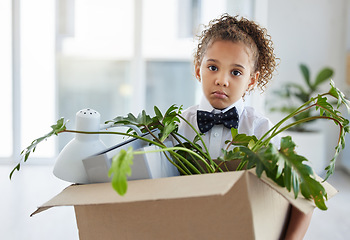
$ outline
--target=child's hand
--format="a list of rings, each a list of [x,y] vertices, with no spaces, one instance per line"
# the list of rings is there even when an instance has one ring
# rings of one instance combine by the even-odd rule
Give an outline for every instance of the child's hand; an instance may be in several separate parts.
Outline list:
[[[287,228],[286,234],[284,239],[287,240],[302,240],[304,237],[307,231],[309,224],[310,224],[313,211],[307,214],[305,214],[293,206],[292,205],[291,214]]]

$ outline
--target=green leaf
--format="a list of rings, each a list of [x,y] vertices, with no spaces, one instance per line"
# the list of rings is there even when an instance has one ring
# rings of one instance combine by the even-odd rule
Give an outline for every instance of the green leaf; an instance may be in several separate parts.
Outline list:
[[[306,90],[300,85],[295,83],[288,83],[290,84],[286,84],[286,88],[288,89],[289,95],[293,95],[298,98],[301,102],[305,102],[309,100],[310,96],[308,91],[304,91]]]
[[[327,210],[327,205],[326,207],[325,200],[327,199],[327,195],[325,190],[323,186],[316,180],[310,177],[311,176],[306,176],[306,177],[302,179],[302,183],[300,186],[302,195],[306,198],[309,199],[313,199],[314,202],[317,207],[322,210]]]
[[[320,110],[320,115],[322,116],[324,115],[329,116],[333,115],[337,117],[339,112],[334,110],[333,106],[329,103],[328,102],[326,97],[318,96],[317,100],[316,104],[317,102],[316,110]]]
[[[199,135],[196,135],[194,138],[193,143],[196,143],[201,141],[201,136],[205,134],[199,133]]]
[[[247,162],[247,168],[249,169],[253,167],[256,167],[256,172],[258,177],[260,177],[264,170],[268,176],[271,177],[276,176],[276,172],[275,174],[276,168],[275,159],[270,157],[272,157],[271,152],[273,150],[269,149],[275,147],[271,144],[268,145],[270,146],[261,148],[259,151],[255,152],[248,148],[249,147],[241,146],[239,147],[240,151],[244,153],[245,154],[244,159],[242,160]]]
[[[240,150],[239,152],[239,147],[237,147],[232,150],[228,151],[223,149],[223,151],[222,149],[223,155],[218,158],[219,161],[226,162],[239,159],[243,159],[244,157],[244,156]]]
[[[280,178],[282,175],[284,169],[285,163],[284,159],[278,155],[277,155],[276,159],[277,159],[276,165],[277,167],[276,178]]]
[[[165,116],[174,115],[178,112],[176,111],[181,111],[182,107],[183,106],[178,107],[174,104],[175,105],[170,106],[167,111],[166,110]]]
[[[170,134],[177,131],[177,123],[181,122],[177,116],[178,113],[181,113],[182,106],[178,107],[176,105],[172,105],[163,116],[161,112],[157,106],[154,106],[155,117],[150,117],[144,110],[136,117],[131,113],[128,114],[127,117],[123,117],[119,116],[110,121],[106,121],[106,123],[112,123],[116,125],[133,125],[143,129],[140,130],[143,132],[149,132],[155,129],[160,129],[160,138],[162,138],[162,141]]]
[[[232,139],[236,139],[235,138],[238,134],[238,130],[235,128],[231,128],[231,135]]]
[[[249,145],[247,145],[249,149],[253,149],[254,145],[255,147],[255,143],[254,139],[251,139],[248,144]]]
[[[147,126],[153,122],[151,117],[150,116],[146,114],[145,110],[144,110],[138,115],[137,120],[137,121],[140,125]]]
[[[295,96],[301,100],[301,102],[307,102],[309,100],[310,96],[309,94],[304,92],[299,92],[301,93],[295,93]]]
[[[169,123],[171,124],[167,123],[166,124],[162,130],[161,133],[160,141],[162,142],[166,139],[167,139],[170,134],[179,127],[178,126],[175,122],[174,122]]]
[[[125,125],[132,125],[139,126],[140,124],[135,116],[131,113],[129,113],[126,117],[122,116],[119,116],[115,118],[112,120],[107,121],[104,123],[111,123]]]
[[[283,176],[284,184],[287,190],[290,192],[292,188],[291,180],[292,176],[291,168],[285,168],[284,170],[284,174],[281,176]]]
[[[51,136],[52,135],[51,133],[56,134],[54,135],[58,135],[61,132],[65,130],[66,130],[66,121],[65,123],[64,118],[59,118],[61,119],[57,120],[56,124],[51,126],[52,130],[52,132],[47,135],[46,134],[46,138],[47,136]]]
[[[133,151],[131,146],[127,151],[123,149],[116,155],[112,158],[112,163],[108,174],[110,178],[112,175],[112,180],[111,182],[113,187],[118,194],[122,196],[127,192],[127,176],[131,176],[131,165],[133,165]]]
[[[54,135],[58,135],[60,133],[65,131],[66,129],[66,123],[68,123],[64,121],[64,118],[59,118],[61,119],[57,120],[56,124],[51,126],[51,131],[45,135],[36,139],[27,147],[21,151],[21,161],[23,160],[25,162],[28,160],[31,153],[34,153],[37,147],[41,142],[46,141],[46,140]],[[11,172],[10,175],[10,180],[15,170],[19,171],[21,162],[19,163],[17,164]]]
[[[162,143],[170,134],[177,132],[178,126],[178,124],[180,121],[177,115],[181,110],[182,106],[178,107],[176,105],[172,105],[166,112],[163,116],[157,107],[155,107],[156,118],[159,124],[157,124],[157,128],[160,130],[159,139]]]
[[[290,136],[281,138],[281,147],[279,151],[280,157],[283,157],[285,162],[284,171],[284,182],[286,187],[289,191],[293,190],[295,198],[297,198],[299,190],[305,198],[309,199],[313,199],[316,206],[322,210],[326,210],[327,208],[325,204],[326,194],[325,190],[321,184],[321,183],[315,180],[312,168],[303,162],[307,161],[306,158],[295,153],[295,144],[292,140]]]
[[[301,71],[305,81],[307,85],[311,88],[312,88],[312,86],[310,82],[310,73],[308,67],[304,64],[300,64],[299,67]]]
[[[251,148],[253,143],[257,142],[258,138],[257,140],[256,136],[248,136],[245,134],[238,134],[237,130],[233,129],[231,129],[232,140],[229,143],[235,146],[248,146],[250,144]]]
[[[317,87],[332,77],[334,72],[331,68],[325,68],[323,69],[319,72],[317,76],[314,85],[313,83],[313,88],[315,89],[319,88]]]
[[[344,94],[337,88],[335,86],[334,82],[331,80],[330,82],[331,88],[329,92],[330,95],[337,99],[337,108],[339,108],[341,104],[344,104],[349,112],[350,110],[350,101],[346,99]]]
[[[180,114],[182,109],[182,106],[178,107],[176,105],[172,105],[166,112],[164,115],[164,117],[162,122],[165,126],[165,124],[169,124],[175,122],[179,123],[180,121],[178,117],[177,118],[177,114]]]
[[[154,106],[154,110],[157,120],[160,121],[163,119],[163,116],[161,112],[157,106]]]
[[[299,184],[300,186],[298,175],[293,172],[292,173],[292,182],[291,180],[292,184],[294,193],[294,197],[297,198],[299,193]]]
[[[9,176],[10,179],[12,179],[12,176],[15,170],[19,171],[20,169],[20,163],[19,163],[15,166],[17,167],[14,167]]]
[[[334,173],[336,160],[341,150],[345,148],[345,137],[346,133],[350,133],[349,132],[350,127],[348,126],[349,122],[347,119],[344,122],[343,128],[341,128],[339,140],[337,145],[335,148],[335,153],[329,164],[325,169],[327,172],[326,176],[324,180],[325,182],[328,178],[328,177]]]

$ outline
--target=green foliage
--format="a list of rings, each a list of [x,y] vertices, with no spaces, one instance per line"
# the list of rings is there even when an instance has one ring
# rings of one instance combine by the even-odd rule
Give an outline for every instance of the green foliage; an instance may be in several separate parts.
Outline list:
[[[54,135],[58,135],[60,133],[65,131],[66,129],[66,123],[62,117],[61,119],[57,120],[57,122],[56,124],[51,126],[51,131],[45,135],[41,137],[34,140],[28,147],[21,151],[21,155],[24,162],[26,162],[28,159],[31,153],[34,153],[38,144],[46,140],[52,136]],[[19,162],[14,168],[11,172],[9,177],[10,177],[11,180],[13,174],[15,170],[19,171],[20,170],[21,162]]]
[[[238,134],[237,129],[231,129],[232,140],[226,141],[227,148],[223,150],[223,154],[218,160],[222,162],[227,162],[239,159],[240,163],[237,170],[254,168],[256,168],[257,177],[261,177],[263,171],[272,180],[289,191],[293,191],[295,198],[301,193],[306,199],[312,199],[317,207],[323,210],[327,209],[325,202],[327,195],[321,183],[316,178],[312,169],[307,163],[308,160],[304,157],[299,155],[295,152],[295,145],[290,136],[281,138],[280,150],[270,143],[271,139],[282,132],[298,124],[317,119],[325,119],[334,121],[340,128],[339,142],[336,148],[335,155],[327,168],[327,178],[333,173],[335,165],[335,160],[338,154],[345,146],[345,134],[349,132],[349,121],[341,116],[340,112],[330,104],[326,96],[336,98],[339,107],[342,103],[349,108],[350,106],[349,102],[339,90],[335,88],[332,81],[330,92],[309,99],[300,107],[295,109],[266,133],[263,137],[259,139],[254,136],[248,136],[244,134]],[[204,152],[197,142],[201,142],[201,134],[198,133],[193,142],[182,137],[185,141],[179,141],[178,147],[183,146],[182,150],[177,151],[176,160],[177,166],[183,174],[208,173],[226,170],[221,168],[221,164],[216,164],[210,160],[210,156]],[[310,109],[319,111],[319,115],[306,117],[287,125],[285,123],[290,119],[297,115],[301,114]],[[322,73],[316,82],[311,86],[316,86],[321,83],[327,74]],[[158,109],[155,109],[156,119],[161,120],[165,118]],[[175,115],[170,121],[178,120],[176,116],[181,117],[181,115]],[[198,163],[205,163],[207,169],[203,169],[202,165]],[[163,148],[164,151],[170,151],[170,148]],[[305,76],[308,76],[308,72],[304,69]],[[173,105],[170,112],[175,110]],[[202,142],[205,149],[206,145]]]
[[[133,164],[133,152],[131,147],[126,151],[127,150],[122,150],[116,155],[112,158],[112,163],[111,167],[109,171],[109,177],[113,176],[112,177],[112,185],[115,190],[119,194],[122,196],[127,192],[127,176],[131,176],[131,167]]]
[[[290,136],[288,136],[281,139],[281,146],[276,156],[278,159],[278,165],[283,165],[285,167],[279,166],[278,175],[284,179],[284,185],[289,191],[293,190],[295,198],[298,196],[300,190],[303,196],[308,199],[312,198],[314,201],[317,207],[323,210],[327,209],[325,205],[326,193],[322,185],[315,178],[312,168],[308,165],[302,162],[308,162],[306,158],[295,153],[295,144],[292,140]]]
[[[231,129],[231,133],[232,139],[230,140],[228,140],[224,143],[228,144],[227,148],[231,146],[232,145],[242,145],[248,147],[252,145],[253,144],[258,141],[257,137],[255,136],[248,136],[245,134],[238,134],[238,130],[234,128]]]
[[[335,86],[334,82],[332,80],[330,84],[331,86],[331,88],[329,92],[330,95],[337,99],[337,108],[338,108],[343,104],[345,105],[347,109],[350,109],[350,101],[346,99],[344,94],[338,89]]]
[[[280,148],[279,150],[271,143],[255,151],[251,148],[247,146],[246,141],[237,141],[235,137],[239,138],[243,138],[242,134],[235,136],[232,142],[236,142],[237,147],[230,151],[224,151],[224,155],[219,160],[226,161],[240,159],[246,165],[247,169],[256,168],[257,177],[261,177],[262,173],[265,172],[267,176],[279,185],[286,188],[289,191],[293,191],[296,199],[300,191],[304,197],[308,199],[312,198],[319,209],[326,210],[327,208],[325,204],[326,193],[321,183],[316,180],[312,169],[309,165],[302,163],[308,160],[304,157],[295,153],[295,145],[290,136],[284,137],[281,140]]]
[[[331,68],[327,67],[324,68],[319,71],[314,81],[311,81],[311,76],[309,68],[304,64],[300,64],[299,67],[302,74],[304,80],[304,84],[290,83],[285,84],[279,90],[274,92],[277,96],[285,101],[285,105],[271,108],[270,111],[278,111],[283,113],[288,114],[292,113],[297,107],[297,106],[306,102],[314,95],[318,92],[321,85],[322,85],[333,76],[334,72]],[[297,121],[314,116],[314,113],[312,109],[308,109],[300,114],[294,116],[292,120]],[[296,125],[292,130],[299,131],[305,131],[305,124],[313,121],[308,121],[304,123]]]
[[[182,111],[182,106],[178,107],[176,105],[172,105],[163,116],[160,110],[155,106],[154,109],[155,113],[155,117],[149,117],[144,110],[136,117],[130,112],[126,117],[120,116],[117,117],[112,120],[105,122],[108,123],[112,123],[116,125],[133,125],[140,128],[142,132],[149,132],[154,129],[160,129],[160,137],[159,142],[163,142],[170,134],[177,131],[177,125],[180,121],[177,115]]]
[[[326,168],[327,172],[325,180],[334,172],[336,159],[339,153],[345,146],[345,136],[349,131],[349,120],[343,117],[338,109],[342,104],[350,111],[350,105],[349,100],[345,99],[344,94],[338,89],[337,89],[334,84],[332,80],[330,83],[331,88],[330,88],[329,92],[319,95],[310,99],[283,119],[267,132],[263,138],[270,134],[272,135],[265,140],[261,141],[258,145],[260,146],[267,143],[270,139],[280,133],[297,125],[317,119],[321,119],[332,120],[335,124],[339,126],[339,136],[334,156],[330,161],[330,164]],[[319,115],[312,116],[301,119],[285,126],[282,125],[288,120],[310,109],[312,109],[319,112]],[[329,97],[335,98],[337,103],[335,107],[331,104],[328,98]]]

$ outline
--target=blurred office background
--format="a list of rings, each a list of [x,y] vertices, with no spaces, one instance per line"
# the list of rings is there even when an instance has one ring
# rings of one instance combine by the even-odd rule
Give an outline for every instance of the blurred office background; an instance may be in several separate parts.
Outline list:
[[[52,176],[52,168],[57,154],[73,136],[68,134],[49,140],[42,145],[19,173],[15,173],[12,182],[8,178],[10,171],[20,159],[19,153],[34,139],[50,131],[50,127],[60,116],[70,120],[67,128],[74,129],[75,113],[82,108],[92,108],[100,112],[102,121],[111,119],[118,115],[125,115],[130,112],[136,114],[143,109],[152,114],[154,104],[163,111],[173,104],[182,105],[186,108],[198,102],[201,96],[201,89],[193,74],[192,54],[196,46],[196,35],[204,24],[226,12],[232,15],[241,15],[253,20],[267,28],[274,42],[276,54],[280,59],[278,70],[266,93],[262,94],[258,92],[248,97],[246,102],[275,120],[279,117],[269,112],[265,105],[266,95],[279,88],[283,82],[292,81],[302,83],[302,76],[297,65],[306,62],[314,75],[321,67],[330,66],[335,72],[333,79],[337,86],[349,97],[350,89],[349,57],[350,51],[350,0],[214,0],[129,0],[0,0],[0,84],[1,133],[0,144],[0,213],[0,239],[78,239],[73,207],[64,207],[47,211],[31,218],[29,214],[39,205],[51,198],[69,184]],[[329,202],[329,210],[322,213],[316,210],[306,239],[343,239],[350,234],[348,217],[350,213],[346,203],[350,198],[350,153],[350,138],[347,138],[347,147],[338,160],[337,172],[330,180],[341,192]],[[337,138],[337,129],[328,125],[318,124],[319,128],[326,136],[324,150],[325,157],[331,160]],[[104,141],[110,146],[122,140],[117,137],[104,137]]]

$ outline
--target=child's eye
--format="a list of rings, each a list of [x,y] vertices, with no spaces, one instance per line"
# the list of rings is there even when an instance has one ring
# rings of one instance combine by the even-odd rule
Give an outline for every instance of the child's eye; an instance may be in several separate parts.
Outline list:
[[[210,66],[208,67],[210,71],[216,71],[219,69],[215,66]]]
[[[235,76],[239,76],[243,74],[241,72],[237,70],[234,70],[230,73]]]

